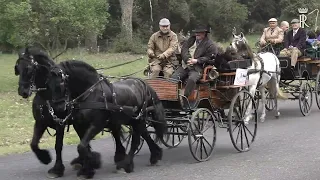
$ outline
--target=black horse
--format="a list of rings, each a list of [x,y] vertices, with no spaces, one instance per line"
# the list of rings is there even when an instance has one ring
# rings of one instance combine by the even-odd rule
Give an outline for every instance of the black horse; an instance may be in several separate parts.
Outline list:
[[[44,164],[49,164],[52,160],[49,151],[45,150],[39,149],[39,142],[45,131],[49,127],[56,130],[56,141],[55,145],[56,155],[56,161],[54,167],[48,171],[48,175],[52,178],[60,177],[63,176],[65,168],[62,162],[61,151],[62,153],[64,133],[66,124],[60,122],[66,117],[67,113],[63,111],[57,112],[59,111],[54,112],[51,106],[51,92],[47,90],[46,83],[47,79],[49,76],[50,68],[55,65],[54,61],[42,50],[34,47],[21,49],[18,54],[18,59],[14,67],[15,75],[19,75],[19,81],[18,94],[24,98],[27,98],[31,96],[32,92],[37,92],[33,100],[32,107],[33,116],[35,120],[34,129],[32,140],[30,145],[32,150],[43,165]],[[82,124],[73,123],[73,125],[80,139],[83,137],[87,128]],[[81,165],[82,161],[77,157],[71,163],[72,166]]]
[[[62,62],[51,69],[51,76],[48,80],[48,87],[52,92],[53,108],[58,111],[63,111],[66,109],[71,109],[74,119],[80,119],[91,124],[78,146],[78,152],[80,156],[84,161],[82,169],[77,174],[85,178],[92,178],[95,174],[91,164],[100,164],[100,159],[93,158],[87,147],[90,141],[107,125],[112,131],[120,125],[124,124],[132,126],[133,130],[131,148],[129,154],[125,156],[123,160],[116,163],[118,169],[123,168],[128,173],[133,171],[134,167],[133,158],[136,150],[140,142],[140,134],[148,143],[151,154],[150,159],[150,164],[155,164],[162,159],[162,150],[151,138],[146,127],[146,117],[152,117],[152,124],[156,131],[157,138],[162,139],[167,127],[164,114],[164,109],[155,91],[142,80],[135,78],[131,78],[112,83],[107,79],[103,77],[90,65],[80,61],[73,60]],[[123,148],[122,144],[117,143],[116,146],[120,146]]]

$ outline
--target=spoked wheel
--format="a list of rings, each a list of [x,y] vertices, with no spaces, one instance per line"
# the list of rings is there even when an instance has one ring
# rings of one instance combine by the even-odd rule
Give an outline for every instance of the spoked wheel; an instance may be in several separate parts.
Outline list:
[[[200,108],[195,111],[191,118],[190,125],[190,127],[188,131],[188,137],[189,147],[192,155],[196,160],[201,162],[203,161],[207,161],[211,156],[212,155],[216,140],[216,130],[215,121],[214,123],[215,117],[210,110],[206,108]]]
[[[300,110],[303,115],[306,116],[310,114],[312,106],[312,90],[311,85],[307,82],[300,86],[299,101]]]
[[[277,97],[271,97],[271,95],[269,91],[267,91],[266,97],[266,101],[265,108],[269,111],[270,111],[274,110],[275,106],[275,99],[273,99]]]
[[[259,91],[256,91],[256,93],[254,97],[256,104],[257,109],[259,109],[260,102],[261,96]],[[247,90],[247,89],[246,88],[246,90]]]
[[[124,146],[126,150],[127,155],[128,154],[130,150],[131,146],[132,138],[132,127],[130,126],[124,126],[125,131],[126,131],[128,132],[124,133],[124,138],[121,138],[122,143]],[[140,138],[140,143],[137,150],[136,149],[135,155],[138,154],[142,147],[144,143],[144,140],[141,136]]]
[[[258,119],[257,114],[257,110],[253,96],[246,90],[242,90],[236,94],[233,98],[229,109],[228,118],[228,129],[232,143],[236,150],[240,152],[245,152],[251,150],[251,145],[254,141],[256,136]],[[248,115],[252,117],[251,118],[248,124],[245,124],[246,113],[247,109],[249,111]],[[249,107],[249,103],[252,103],[252,108]]]
[[[316,78],[315,87],[315,92],[316,102],[319,109],[320,109],[320,71],[319,71]]]
[[[184,125],[179,123],[181,122],[175,121],[167,121],[168,131],[167,129],[167,134],[165,134],[162,140],[162,142],[166,147],[171,148],[177,147],[182,141],[184,139],[185,135],[182,135],[186,132],[184,131],[182,126]]]

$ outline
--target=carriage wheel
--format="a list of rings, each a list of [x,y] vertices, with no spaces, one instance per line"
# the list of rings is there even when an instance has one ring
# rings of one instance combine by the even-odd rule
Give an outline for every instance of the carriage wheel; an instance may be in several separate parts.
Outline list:
[[[124,136],[125,137],[121,138],[122,144],[124,145],[127,155],[129,152],[131,147],[132,137],[132,128],[133,127],[125,125],[127,126],[125,126],[127,132],[123,134]],[[140,138],[140,143],[137,150],[136,149],[135,155],[138,154],[142,147],[144,143],[144,140],[141,136]]]
[[[259,91],[256,91],[256,93],[254,97],[256,104],[257,109],[259,109],[260,102],[261,96]],[[247,90],[247,89],[246,88],[246,90]]]
[[[275,99],[274,98],[276,97],[271,97],[269,90],[266,95],[266,101],[265,108],[269,111],[270,111],[274,110],[275,106]]]
[[[320,109],[320,71],[319,71],[316,78],[315,87],[315,92],[316,102],[319,109]]]
[[[233,97],[229,110],[228,117],[228,129],[233,146],[240,152],[245,152],[250,150],[251,149],[251,145],[254,141],[256,136],[257,130],[257,125],[258,121],[257,114],[257,110],[253,96],[247,91],[243,90],[239,92]],[[252,117],[248,124],[244,124],[245,113],[248,108],[250,101],[252,104],[250,115],[251,113]]]
[[[211,156],[213,152],[214,147],[216,140],[216,128],[214,120],[216,120],[215,119],[212,113],[209,109],[205,108],[198,108],[194,113],[191,118],[190,125],[190,127],[188,131],[188,138],[189,146],[192,156],[197,160],[201,162],[203,161],[207,161]]]
[[[167,129],[167,134],[165,134],[162,140],[161,140],[164,145],[169,148],[173,148],[178,146],[182,141],[184,138],[186,136],[182,134],[185,133],[185,132],[179,124],[179,122],[175,121],[167,121],[168,131]]]
[[[306,116],[310,114],[312,105],[312,90],[311,85],[307,82],[300,86],[299,101],[300,110],[303,115]]]

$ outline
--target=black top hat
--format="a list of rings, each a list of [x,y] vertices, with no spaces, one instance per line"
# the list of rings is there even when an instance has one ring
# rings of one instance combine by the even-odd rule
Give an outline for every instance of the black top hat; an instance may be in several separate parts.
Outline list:
[[[191,31],[195,33],[203,32],[210,33],[210,31],[208,27],[203,25],[199,25],[193,30]]]

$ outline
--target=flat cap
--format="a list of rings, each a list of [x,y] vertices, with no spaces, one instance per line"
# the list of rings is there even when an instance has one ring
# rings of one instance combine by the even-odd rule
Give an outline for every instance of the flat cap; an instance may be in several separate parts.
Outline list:
[[[272,18],[267,21],[269,22],[277,22],[277,19],[276,18]]]
[[[297,19],[293,19],[291,22],[291,24],[298,23],[299,23],[301,22]]]
[[[166,26],[170,25],[170,21],[166,18],[164,18],[160,20],[159,25],[162,26]]]

